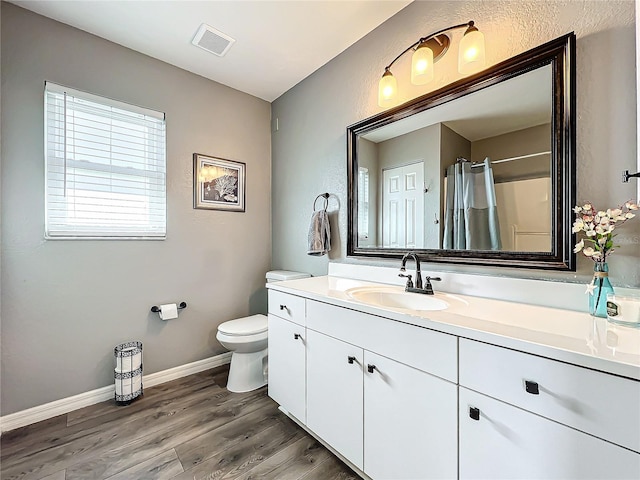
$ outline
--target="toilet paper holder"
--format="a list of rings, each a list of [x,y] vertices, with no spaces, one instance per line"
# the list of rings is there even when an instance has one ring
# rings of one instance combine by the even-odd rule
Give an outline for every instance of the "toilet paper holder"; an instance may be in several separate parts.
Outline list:
[[[181,310],[187,307],[187,306],[186,302],[183,301],[178,304],[177,307],[178,310]],[[160,313],[161,310],[159,306],[155,305],[151,307],[151,312],[158,313]]]

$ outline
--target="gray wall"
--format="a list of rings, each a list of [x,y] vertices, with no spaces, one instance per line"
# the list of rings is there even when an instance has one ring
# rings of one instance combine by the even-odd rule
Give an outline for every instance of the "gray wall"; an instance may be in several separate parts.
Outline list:
[[[486,1],[444,1],[414,2],[272,103],[272,116],[279,119],[281,129],[272,136],[273,185],[273,267],[309,271],[315,274],[326,274],[328,259],[305,256],[305,241],[311,204],[318,193],[326,190],[336,195],[341,203],[331,260],[366,264],[374,261],[346,258],[347,218],[346,153],[346,126],[379,112],[377,104],[377,84],[388,62],[420,37],[444,27],[473,19],[486,38],[487,63],[491,65],[572,31],[577,34],[577,180],[579,201],[592,201],[600,208],[611,207],[635,196],[636,183],[621,184],[620,175],[623,169],[636,170],[636,111],[634,3],[630,1]],[[635,219],[619,229],[618,241],[621,246],[610,259],[611,279],[617,285],[640,286],[640,222]],[[436,64],[434,82],[421,87],[408,85],[410,54],[397,63],[396,73],[404,100],[412,99],[458,79],[455,48]],[[459,271],[586,282],[593,270],[589,259],[579,257],[578,274],[481,267],[436,266],[439,270]],[[397,262],[378,262],[393,267]],[[453,44],[459,41],[458,31]]]
[[[445,124],[441,124],[441,137],[440,141],[441,145],[440,158],[440,182],[444,185],[443,175],[448,167],[456,163],[457,158],[461,157],[466,159],[471,160],[471,142],[467,139],[454,131]]]
[[[2,355],[2,415],[114,383],[113,346],[131,339],[143,340],[145,375],[215,355],[224,351],[215,338],[218,323],[260,311],[265,305],[264,272],[270,267],[270,104],[83,32],[2,2]],[[45,241],[43,202],[43,85],[46,80],[166,112],[167,124],[167,239],[163,241]],[[247,162],[246,213],[193,210],[192,154],[196,152]],[[148,310],[152,305],[183,300],[189,305],[177,320],[163,322]]]
[[[482,162],[487,156],[492,161],[531,154],[551,151],[551,124],[545,124],[471,142],[471,161]],[[508,181],[545,177],[549,177],[551,169],[551,155],[541,155],[533,157],[496,164],[492,166],[494,177],[496,183]]]

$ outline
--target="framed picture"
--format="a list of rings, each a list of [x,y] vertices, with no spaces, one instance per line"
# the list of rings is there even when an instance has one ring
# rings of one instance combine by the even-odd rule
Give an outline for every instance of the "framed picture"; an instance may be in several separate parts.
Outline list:
[[[194,160],[194,208],[222,210],[245,212],[245,163],[218,158],[195,153],[193,156]]]

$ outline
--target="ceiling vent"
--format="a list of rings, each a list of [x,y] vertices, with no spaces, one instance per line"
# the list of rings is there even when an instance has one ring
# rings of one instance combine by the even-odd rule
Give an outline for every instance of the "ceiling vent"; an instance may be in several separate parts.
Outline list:
[[[192,41],[192,44],[218,56],[224,56],[236,40],[206,24],[202,24],[196,34]]]

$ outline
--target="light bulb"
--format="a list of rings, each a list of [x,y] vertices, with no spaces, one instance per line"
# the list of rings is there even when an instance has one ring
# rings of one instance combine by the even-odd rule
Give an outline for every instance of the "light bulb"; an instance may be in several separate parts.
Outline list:
[[[464,61],[468,63],[473,61],[477,58],[478,54],[478,50],[476,47],[472,47],[463,52]]]
[[[415,51],[412,57],[411,82],[415,85],[422,85],[427,83],[432,80],[434,75],[433,60],[433,51],[426,44],[426,42],[422,42]]]
[[[470,26],[461,40],[459,47],[459,57],[458,68],[460,73],[467,74],[478,72],[485,66],[485,58],[484,35],[473,26]]]
[[[384,108],[396,105],[397,89],[397,82],[395,78],[387,67],[379,83],[379,89],[378,102],[379,106]]]

